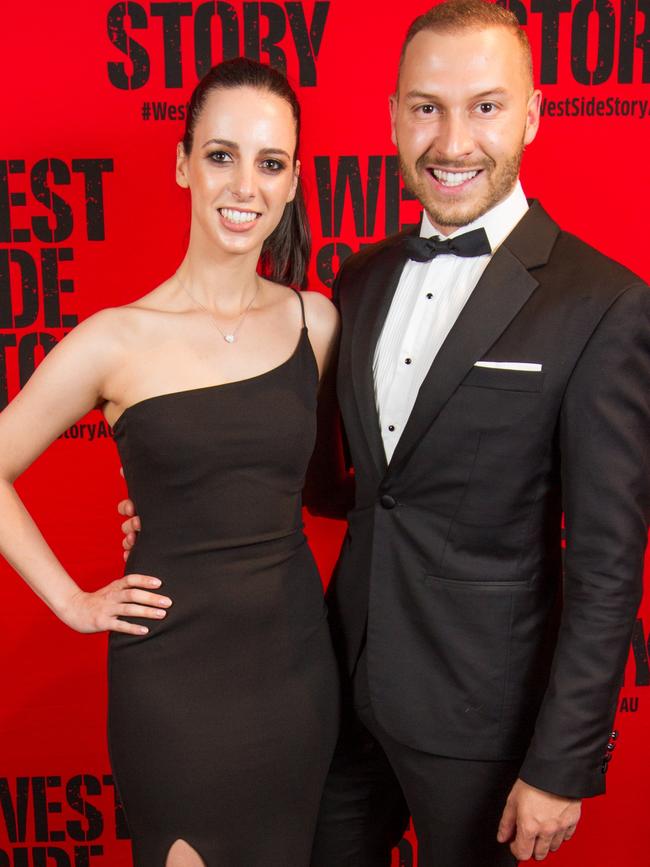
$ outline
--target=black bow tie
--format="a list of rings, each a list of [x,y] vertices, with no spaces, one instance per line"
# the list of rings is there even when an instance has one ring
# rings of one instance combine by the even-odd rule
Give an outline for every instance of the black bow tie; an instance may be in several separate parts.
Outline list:
[[[474,257],[491,254],[492,250],[486,233],[483,227],[463,234],[451,239],[441,240],[439,235],[429,238],[411,235],[404,236],[402,244],[408,258],[421,262],[429,261],[439,255],[450,254],[462,257]]]

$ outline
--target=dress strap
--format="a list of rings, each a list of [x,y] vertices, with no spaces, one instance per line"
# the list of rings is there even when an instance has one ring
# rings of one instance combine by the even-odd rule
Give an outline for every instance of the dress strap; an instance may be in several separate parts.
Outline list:
[[[301,309],[303,327],[306,327],[306,320],[305,315],[304,302],[302,298],[301,292],[292,287],[291,287],[298,297],[300,303]]]

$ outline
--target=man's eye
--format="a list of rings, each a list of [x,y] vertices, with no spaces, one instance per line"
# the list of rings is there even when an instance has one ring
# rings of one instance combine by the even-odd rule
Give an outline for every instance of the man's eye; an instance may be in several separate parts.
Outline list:
[[[488,102],[483,103],[479,104],[479,109],[482,114],[488,114],[493,113],[496,108],[495,104]]]
[[[419,107],[419,110],[424,114],[433,114],[436,110],[434,105],[430,104],[426,104]]]

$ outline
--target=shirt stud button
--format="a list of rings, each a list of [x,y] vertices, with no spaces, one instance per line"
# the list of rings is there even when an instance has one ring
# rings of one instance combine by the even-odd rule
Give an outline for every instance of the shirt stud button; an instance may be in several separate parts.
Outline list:
[[[406,358],[405,360],[405,364],[410,365],[412,363],[412,359],[410,358]]]
[[[395,430],[395,426],[391,424],[392,425],[388,425],[388,429],[391,433],[392,432]]]
[[[432,293],[427,293],[426,296],[427,299],[432,299],[433,295]]]

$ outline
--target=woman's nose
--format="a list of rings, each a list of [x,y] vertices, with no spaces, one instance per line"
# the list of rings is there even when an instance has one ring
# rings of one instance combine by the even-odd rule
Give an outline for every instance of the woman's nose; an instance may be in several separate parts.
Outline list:
[[[237,166],[230,185],[230,190],[237,199],[244,201],[252,199],[255,195],[255,179],[254,166],[240,162]]]

